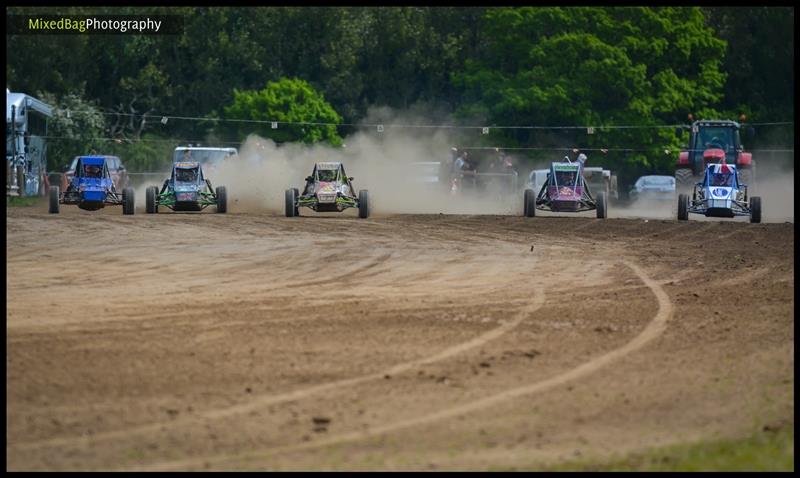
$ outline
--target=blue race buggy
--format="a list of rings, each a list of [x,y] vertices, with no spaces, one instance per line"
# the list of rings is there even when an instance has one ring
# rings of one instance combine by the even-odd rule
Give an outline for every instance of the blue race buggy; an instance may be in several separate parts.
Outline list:
[[[49,191],[49,213],[60,213],[60,204],[75,205],[84,210],[93,211],[103,208],[107,205],[123,205],[123,214],[128,215],[134,214],[134,192],[132,188],[124,188],[121,193],[116,189],[106,161],[106,157],[100,156],[80,156],[77,161],[74,175],[67,184],[66,190],[62,193],[58,186],[50,186]]]
[[[225,186],[220,186],[214,189],[210,181],[204,177],[203,170],[199,162],[188,162],[180,161],[173,163],[171,178],[166,179],[160,191],[157,186],[148,187],[146,191],[146,212],[150,214],[158,212],[159,206],[165,206],[174,211],[200,211],[211,205],[215,205],[217,213],[227,213],[227,194]]]
[[[717,164],[711,164],[707,165],[703,181],[694,185],[691,200],[687,194],[679,194],[677,220],[688,220],[688,213],[702,214],[708,217],[721,217],[750,216],[750,223],[761,223],[761,198],[757,196],[751,196],[748,201],[747,185],[740,182],[739,172],[736,165],[723,163]]]

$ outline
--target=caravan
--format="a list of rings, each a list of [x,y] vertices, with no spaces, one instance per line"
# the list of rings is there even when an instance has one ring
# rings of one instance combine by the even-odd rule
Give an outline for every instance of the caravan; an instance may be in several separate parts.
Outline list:
[[[24,196],[45,196],[47,189],[47,181],[46,140],[48,119],[52,116],[52,108],[41,101],[23,93],[15,93],[7,89],[7,119],[6,123],[7,137],[6,157],[7,161],[7,195]]]

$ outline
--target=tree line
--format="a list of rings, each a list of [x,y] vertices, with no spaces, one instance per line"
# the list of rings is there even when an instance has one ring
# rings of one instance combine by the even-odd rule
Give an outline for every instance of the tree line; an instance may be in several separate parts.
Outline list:
[[[336,145],[353,127],[296,126],[275,129],[265,125],[186,120],[158,122],[146,115],[169,114],[197,118],[264,119],[353,124],[363,119],[372,104],[417,112],[466,124],[494,126],[487,135],[477,135],[472,142],[485,145],[627,149],[631,151],[608,154],[615,168],[668,173],[682,141],[670,130],[653,126],[687,122],[687,115],[736,119],[743,113],[752,122],[793,121],[793,7],[162,7],[10,7],[6,14],[92,15],[111,14],[169,14],[183,17],[183,35],[7,35],[7,87],[40,97],[58,108],[51,133],[62,138],[51,142],[50,167],[57,168],[73,154],[124,147],[133,168],[148,168],[154,156],[173,147],[172,137],[239,142],[251,131],[282,141],[326,141]],[[594,134],[575,129],[501,129],[509,125],[598,125]],[[793,143],[793,125],[759,135],[761,141]],[[66,111],[87,111],[84,116],[67,115]],[[617,125],[640,126],[628,129],[603,128]],[[541,150],[528,156],[554,156]]]

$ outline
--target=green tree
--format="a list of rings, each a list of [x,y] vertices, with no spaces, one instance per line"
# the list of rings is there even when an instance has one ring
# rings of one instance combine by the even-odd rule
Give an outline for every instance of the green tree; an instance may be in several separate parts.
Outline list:
[[[267,83],[264,89],[257,91],[245,91],[233,90],[233,104],[224,107],[224,118],[231,119],[269,121],[279,122],[278,127],[273,129],[271,124],[239,122],[226,123],[224,127],[242,140],[250,133],[255,133],[278,142],[300,141],[310,143],[325,141],[338,146],[342,141],[335,125],[342,122],[342,118],[308,82],[300,79],[281,78],[279,81]],[[288,124],[280,122],[299,123],[334,123],[332,124]]]
[[[574,130],[557,131],[521,130],[500,134],[520,144],[562,146],[566,144],[582,147],[630,148],[638,151],[611,158],[618,163],[628,162],[653,170],[668,170],[675,158],[664,154],[665,149],[676,149],[678,141],[670,129],[649,129],[645,126],[683,121],[687,112],[708,110],[721,100],[725,75],[720,69],[724,57],[725,43],[714,36],[698,8],[591,7],[549,8],[494,8],[484,15],[483,32],[486,41],[476,60],[467,60],[464,74],[454,74],[454,80],[464,91],[464,103],[458,112],[465,117],[482,118],[486,124],[559,125],[590,125],[599,126],[632,125],[645,127],[634,129],[597,129],[594,135]]]
[[[71,161],[74,156],[84,154],[97,153],[102,152],[105,143],[106,125],[104,115],[94,102],[87,100],[81,95],[77,93],[69,93],[60,97],[46,92],[39,92],[37,96],[52,107],[53,116],[48,120],[48,170],[59,171]]]

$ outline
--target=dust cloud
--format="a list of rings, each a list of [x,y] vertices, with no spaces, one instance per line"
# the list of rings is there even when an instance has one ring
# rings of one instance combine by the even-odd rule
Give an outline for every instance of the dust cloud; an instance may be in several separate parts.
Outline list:
[[[522,169],[515,190],[509,188],[478,192],[465,189],[459,194],[453,194],[448,184],[437,182],[438,162],[451,163],[450,150],[454,145],[475,142],[452,128],[417,128],[392,126],[404,125],[453,124],[447,116],[393,111],[388,107],[371,108],[358,131],[345,138],[343,146],[293,143],[277,145],[271,140],[254,135],[248,136],[240,148],[238,158],[227,161],[210,178],[214,186],[227,186],[229,212],[267,212],[283,214],[285,189],[292,188],[302,189],[316,162],[329,161],[343,163],[346,173],[352,177],[355,191],[369,190],[370,215],[401,213],[446,214],[486,214],[521,215],[524,184],[527,180],[526,169]],[[779,162],[763,159],[757,164],[757,189],[749,194],[762,197],[762,222],[794,222],[794,177],[793,155]],[[610,201],[608,209],[609,218],[677,219],[677,195],[673,201]],[[169,176],[168,170],[165,175],[149,177],[146,184],[140,184],[136,189],[137,204],[144,205],[145,185],[161,185],[164,178]],[[748,221],[747,217],[727,218],[709,218],[692,213],[689,220],[710,221]],[[576,216],[594,217],[594,211],[576,214]],[[310,209],[301,209],[301,215],[315,215]],[[378,131],[374,124],[384,124],[384,132]],[[355,209],[344,213],[355,215]]]
[[[343,163],[345,171],[352,179],[354,190],[369,190],[370,214],[413,213],[480,214],[504,214],[521,213],[521,194],[473,196],[467,191],[460,195],[453,195],[447,185],[433,181],[439,170],[435,164],[424,165],[419,163],[449,162],[450,149],[455,143],[449,131],[443,129],[421,128],[393,128],[391,124],[430,124],[419,118],[397,115],[388,120],[385,109],[378,114],[374,110],[363,123],[377,123],[376,115],[387,125],[381,134],[375,127],[367,127],[345,138],[343,146],[291,144],[276,145],[273,141],[252,134],[242,143],[237,160],[226,162],[217,172],[214,184],[227,186],[230,212],[251,212],[266,211],[283,213],[285,189],[294,187],[302,191],[306,177],[311,173],[315,162],[330,161]],[[301,208],[301,215],[313,215],[313,211]]]

